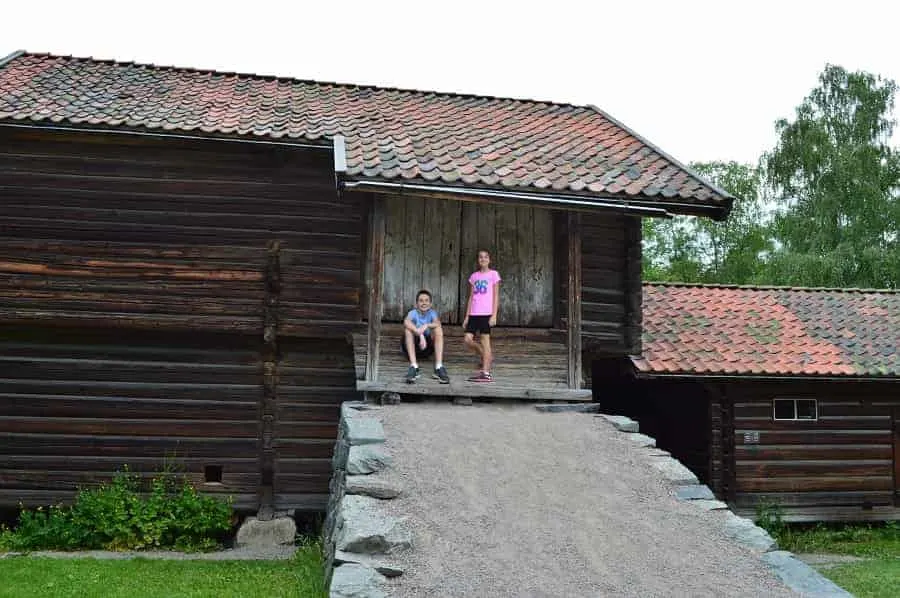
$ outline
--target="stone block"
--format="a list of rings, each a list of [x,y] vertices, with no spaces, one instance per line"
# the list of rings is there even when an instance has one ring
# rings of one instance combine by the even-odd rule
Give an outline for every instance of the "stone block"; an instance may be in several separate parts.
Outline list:
[[[353,475],[346,478],[344,490],[346,494],[357,495],[364,495],[379,499],[391,499],[395,498],[401,494],[401,490],[384,480],[365,475]]]
[[[697,476],[677,460],[669,457],[656,458],[651,461],[651,465],[661,474],[663,478],[675,485],[690,485],[699,483]]]
[[[534,406],[537,411],[548,413],[570,412],[581,413],[595,413],[599,411],[600,405],[596,403],[555,403],[553,404],[535,404]]]
[[[465,406],[473,406],[473,400],[469,397],[455,397],[452,401],[454,405]]]
[[[700,499],[688,501],[690,505],[696,506],[706,511],[724,510],[728,509],[728,505],[724,502],[717,500],[709,500]]]
[[[268,547],[295,543],[296,525],[293,519],[288,517],[282,517],[266,521],[262,521],[254,517],[248,517],[239,528],[235,541],[236,547]]]
[[[785,551],[772,551],[763,555],[762,559],[788,587],[804,596],[814,596],[818,598],[852,598],[852,594],[844,590],[826,578],[810,566],[796,558],[792,553]]]
[[[729,512],[725,522],[725,534],[739,543],[758,552],[765,552],[773,550],[777,548],[777,544],[773,538],[763,529],[757,526],[754,522],[749,519],[735,515]]]
[[[656,448],[656,443],[655,439],[646,435],[639,433],[626,433],[626,438],[641,447],[646,448]]]
[[[346,418],[342,421],[342,425],[346,426],[345,437],[350,446],[358,446],[372,444],[381,444],[385,442],[385,436],[383,427],[380,421],[374,418],[368,417],[356,416],[358,417]]]
[[[333,570],[329,594],[329,598],[387,598],[380,586],[386,578],[373,569],[357,564],[344,564]]]
[[[639,425],[636,421],[624,416],[618,415],[598,414],[596,417],[600,418],[608,422],[619,431],[635,433],[639,432]]]
[[[342,551],[365,554],[387,554],[399,552],[409,549],[412,545],[411,532],[404,526],[404,521],[387,515],[381,512],[378,507],[380,501],[364,496],[347,495],[341,503],[339,515],[340,525],[337,536],[337,549]]]
[[[403,566],[397,563],[393,563],[380,558],[368,555],[343,551],[335,551],[334,560],[339,563],[354,563],[374,569],[386,577],[397,577],[402,575],[405,570]]]
[[[715,500],[715,496],[709,488],[709,486],[698,484],[680,486],[676,490],[676,498],[679,500]]]
[[[346,467],[346,472],[351,475],[368,474],[374,473],[388,467],[392,463],[392,459],[380,447],[380,445],[363,445],[359,446],[351,446],[348,453],[348,457]]]

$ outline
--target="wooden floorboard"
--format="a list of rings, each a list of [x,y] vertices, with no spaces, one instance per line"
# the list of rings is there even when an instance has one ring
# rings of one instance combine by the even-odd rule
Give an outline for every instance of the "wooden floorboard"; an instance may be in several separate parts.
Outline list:
[[[365,382],[367,339],[365,334],[354,334],[353,339],[358,390],[369,392],[396,392],[401,394],[541,400],[591,401],[591,389],[570,390],[567,381],[567,351],[564,332],[545,329],[499,328],[492,335],[492,343],[496,357],[492,371],[495,381],[491,383],[469,382],[467,378],[477,372],[478,358],[467,352],[462,344],[463,330],[457,326],[444,326],[445,348],[444,365],[451,379],[451,384],[441,384],[431,377],[434,365],[433,358],[419,361],[421,378],[411,385],[405,382],[408,363],[400,348],[402,325],[385,323],[382,336],[378,379]]]

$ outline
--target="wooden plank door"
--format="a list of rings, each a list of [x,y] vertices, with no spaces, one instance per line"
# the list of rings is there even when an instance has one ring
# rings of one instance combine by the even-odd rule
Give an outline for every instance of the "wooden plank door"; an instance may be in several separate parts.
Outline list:
[[[415,294],[420,289],[428,289],[432,293],[435,306],[445,323],[456,323],[459,310],[459,296],[457,286],[459,275],[460,203],[446,200],[396,197],[386,197],[385,204],[384,302],[383,317],[384,321],[400,321],[415,304]]]
[[[509,326],[551,327],[553,319],[553,276],[554,253],[552,212],[538,208],[503,206],[493,204],[467,203],[462,206],[462,231],[460,241],[459,300],[460,320],[464,317],[468,295],[468,277],[476,268],[477,251],[482,248],[491,251],[493,268],[499,272],[503,280],[499,324]]]

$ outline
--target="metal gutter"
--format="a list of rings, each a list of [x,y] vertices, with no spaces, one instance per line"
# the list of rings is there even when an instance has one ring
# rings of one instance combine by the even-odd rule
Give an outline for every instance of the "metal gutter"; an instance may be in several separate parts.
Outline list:
[[[216,141],[271,146],[280,146],[296,148],[313,149],[331,151],[332,147],[328,145],[271,140],[249,139],[240,138],[169,133],[156,133],[152,132],[117,129],[82,127],[72,127],[53,125],[10,123],[0,121],[0,127],[63,132],[95,133],[134,136],[186,140]]]
[[[395,193],[401,195],[406,194],[447,199],[464,200],[468,197],[478,197],[498,202],[533,206],[539,204],[579,211],[607,210],[649,217],[668,218],[672,216],[663,205],[646,205],[647,202],[607,199],[595,200],[581,196],[573,196],[560,194],[516,192],[477,188],[379,181],[343,181],[343,187],[349,190],[371,191],[377,193]]]
[[[0,58],[0,68],[2,68],[12,61],[21,56],[27,52],[24,50],[17,50],[2,58]]]

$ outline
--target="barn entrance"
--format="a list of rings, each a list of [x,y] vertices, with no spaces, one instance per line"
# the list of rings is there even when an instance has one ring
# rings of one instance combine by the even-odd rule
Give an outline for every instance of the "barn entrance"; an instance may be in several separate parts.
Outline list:
[[[468,277],[475,268],[476,253],[481,247],[492,251],[492,267],[500,272],[503,279],[499,325],[511,327],[551,327],[553,320],[554,250],[552,212],[546,209],[419,198],[389,197],[385,202],[384,289],[384,321],[400,323],[414,303],[416,291],[423,287],[431,291],[444,323],[459,324],[464,318],[468,293]]]

